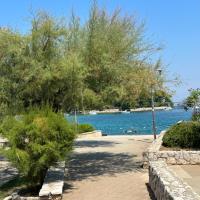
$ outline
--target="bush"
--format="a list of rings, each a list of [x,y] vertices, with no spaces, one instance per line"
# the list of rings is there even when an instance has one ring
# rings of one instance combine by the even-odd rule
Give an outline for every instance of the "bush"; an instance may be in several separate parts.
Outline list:
[[[200,148],[200,123],[198,122],[190,121],[188,122],[183,122],[179,124],[177,124],[171,127],[166,133],[163,138],[163,145],[169,147],[191,148]]]
[[[20,172],[20,174],[27,178],[32,185],[41,184],[48,168],[56,162],[65,159],[66,155],[72,150],[73,142],[75,137],[75,133],[73,127],[65,119],[62,114],[55,113],[50,109],[45,108],[40,110],[36,109],[28,112],[23,115],[15,117],[6,117],[3,122],[1,126],[1,132],[4,137],[8,138],[10,146],[10,149],[3,151],[8,158]]]
[[[94,131],[94,129],[92,125],[88,124],[79,124],[78,127],[79,133],[89,132]]]
[[[194,114],[193,112],[192,119],[194,121],[200,121],[200,112],[195,112]]]

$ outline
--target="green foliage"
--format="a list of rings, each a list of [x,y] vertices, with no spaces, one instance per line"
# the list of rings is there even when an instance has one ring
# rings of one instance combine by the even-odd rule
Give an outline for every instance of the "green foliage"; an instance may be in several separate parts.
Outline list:
[[[189,90],[190,94],[189,95],[184,102],[184,106],[187,111],[189,109],[187,108],[192,108],[193,110],[192,120],[195,121],[200,121],[200,90],[199,88],[197,89],[191,89]]]
[[[104,104],[101,98],[101,95],[96,94],[93,90],[89,89],[85,89],[83,93],[83,100],[84,108],[88,110],[96,109],[98,110],[102,110],[103,108],[103,104]]]
[[[185,103],[184,101],[185,106],[190,107],[194,107],[198,105],[199,103],[200,105],[200,89],[190,89],[189,91],[190,93],[188,97],[186,98]]]
[[[94,129],[92,125],[88,124],[80,124],[79,123],[78,128],[79,133],[82,133],[94,131]]]
[[[24,35],[12,30],[0,29],[0,117],[9,113],[16,114],[32,106],[51,105],[54,111],[58,111],[69,112],[75,110],[112,108],[116,106],[122,108],[148,105],[150,93],[150,89],[152,85],[161,85],[161,90],[165,91],[162,87],[162,82],[157,82],[157,76],[152,69],[152,64],[147,61],[157,48],[145,41],[144,32],[144,24],[137,22],[135,17],[122,15],[119,10],[115,10],[111,15],[107,10],[99,8],[95,2],[90,10],[89,18],[85,24],[80,25],[80,20],[73,12],[70,19],[57,19],[44,12],[39,12],[34,15],[31,20],[31,31]],[[162,106],[162,97],[157,99]]]
[[[190,122],[183,122],[179,124],[177,124],[171,127],[166,133],[163,138],[163,145],[169,147],[191,148],[200,148],[200,123],[198,122],[188,121]]]
[[[192,119],[194,121],[199,121],[200,123],[200,112],[195,112],[194,114],[193,112]]]
[[[29,180],[31,184],[35,184],[42,182],[47,169],[56,162],[60,160],[63,160],[72,149],[73,141],[75,137],[73,126],[68,123],[61,113],[54,113],[51,109],[47,108],[40,109],[34,109],[22,115],[13,117],[9,116],[5,118],[1,126],[1,131],[4,137],[5,137],[9,140],[10,148],[4,152],[9,159],[19,171],[19,172]]]

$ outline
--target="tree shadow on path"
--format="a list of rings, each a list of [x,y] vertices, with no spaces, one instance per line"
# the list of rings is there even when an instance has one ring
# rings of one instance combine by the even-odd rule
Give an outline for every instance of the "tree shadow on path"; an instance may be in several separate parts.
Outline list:
[[[134,160],[135,155],[125,154],[127,153],[121,153],[115,154],[107,152],[90,152],[88,153],[74,153],[69,164],[69,167],[67,179],[68,181],[72,181],[81,180],[98,176],[103,175],[108,175],[113,176],[119,173],[122,173],[134,171],[141,171],[141,163],[136,160]]]
[[[78,189],[72,185],[74,181],[82,181],[86,179],[96,180],[96,177],[105,175],[108,176],[115,176],[118,174],[129,172],[147,172],[141,167],[142,163],[142,159],[135,155],[128,153],[116,153],[107,151],[101,152],[94,152],[93,150],[90,152],[81,152],[73,153],[69,162],[68,166],[67,176],[66,174],[65,179],[64,190],[66,194],[70,191]],[[93,149],[96,147],[113,147],[119,143],[107,141],[89,140],[80,140],[75,143],[76,148],[83,148],[87,147]],[[154,200],[156,199],[154,197],[148,186],[147,188],[151,199]]]
[[[81,141],[76,141],[75,143],[75,147],[78,148],[82,148],[87,147],[91,148],[100,147],[113,147],[115,145],[120,144],[116,142],[107,141],[91,140],[82,140],[84,141],[79,140]]]

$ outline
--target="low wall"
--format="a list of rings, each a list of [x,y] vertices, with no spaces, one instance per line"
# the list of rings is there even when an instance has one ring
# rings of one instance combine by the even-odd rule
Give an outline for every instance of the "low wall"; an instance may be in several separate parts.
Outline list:
[[[102,134],[101,130],[95,130],[91,132],[87,132],[79,134],[78,138],[80,139],[81,137],[81,139],[84,138],[92,138],[101,137],[102,135]]]
[[[185,183],[179,178],[176,175],[173,171],[168,168],[166,163],[162,161],[154,161],[149,163],[149,184],[151,188],[154,192],[154,194],[157,200],[200,200],[200,198],[192,189],[192,188]]]
[[[149,164],[150,161],[164,161],[168,164],[172,164],[172,165],[176,164],[183,165],[189,165],[200,164],[200,151],[188,151],[184,150],[176,151],[161,151],[160,148],[162,144],[162,139],[166,131],[162,131],[158,138],[153,142],[147,150],[147,151],[143,153],[143,164],[144,168],[147,168]]]
[[[44,182],[40,191],[38,197],[25,197],[21,196],[17,193],[13,193],[13,194],[3,199],[6,200],[50,200],[48,199],[55,200],[61,200],[62,198],[63,189],[64,183],[65,162],[64,161],[62,162],[58,162],[55,167],[50,167],[47,172],[45,177]]]
[[[64,176],[65,166],[65,162],[63,161],[64,162],[60,162],[54,167],[49,168],[46,175],[44,182],[40,191],[39,194],[40,199],[44,200],[53,199],[59,200],[62,199],[63,188],[64,184]]]
[[[158,155],[160,148],[162,144],[162,139],[166,131],[162,131],[157,137],[157,139],[153,141],[151,145],[149,146],[145,152],[143,152],[143,166],[144,168],[148,168],[149,164],[150,161],[154,161],[158,160]]]

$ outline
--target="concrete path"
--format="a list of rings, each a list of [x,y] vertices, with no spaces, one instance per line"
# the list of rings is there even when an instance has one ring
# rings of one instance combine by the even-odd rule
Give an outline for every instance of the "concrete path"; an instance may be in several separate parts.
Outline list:
[[[1,186],[6,183],[8,182],[16,177],[17,177],[18,173],[17,169],[13,167],[12,166],[10,162],[2,156],[0,154],[0,186]]]
[[[169,166],[172,170],[190,186],[192,187],[193,191],[195,191],[199,196],[200,194],[200,165],[171,165],[173,166]]]
[[[150,144],[152,140],[152,136],[107,136],[105,137],[78,139],[76,145],[73,156],[69,165],[69,170],[65,177],[65,182],[63,198],[65,200],[148,200],[153,199],[152,193],[150,191],[147,184],[148,182],[148,175],[147,170],[141,169],[142,153]]]

